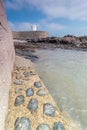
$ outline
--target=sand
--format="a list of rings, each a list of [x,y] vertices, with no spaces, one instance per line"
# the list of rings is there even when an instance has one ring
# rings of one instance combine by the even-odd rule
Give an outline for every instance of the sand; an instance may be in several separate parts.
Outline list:
[[[60,122],[64,125],[65,129],[66,130],[81,130],[79,124],[75,124],[69,116],[67,113],[67,117],[65,113],[64,113],[60,111],[51,95],[50,94],[47,89],[44,85],[44,84],[39,77],[35,70],[34,65],[30,60],[27,60],[18,56],[16,56],[16,59],[15,66],[13,74],[12,85],[9,95],[9,105],[8,114],[6,118],[6,123],[5,130],[15,130],[15,126],[14,126],[16,118],[19,117],[26,117],[30,119],[31,123],[31,130],[36,130],[37,126],[42,123],[45,123],[49,125],[51,129],[52,130],[53,130],[54,121],[55,122]],[[46,103],[50,103],[54,106],[55,110],[55,117],[51,117],[44,114],[43,113],[43,105]],[[38,99],[39,105],[38,103],[38,108],[35,112],[31,113],[27,108],[28,103],[32,97]],[[34,87],[34,82],[37,81],[41,83],[42,85],[42,90],[45,90],[48,94],[44,96],[39,96],[36,94],[38,90],[39,89]],[[19,93],[15,93],[17,87],[20,87],[17,85],[15,85],[14,82],[16,78],[17,73],[20,73],[22,82],[22,86],[21,84],[20,86],[22,89]],[[19,96],[20,95],[24,95],[25,99],[25,102],[21,105],[18,106],[14,106],[14,103],[17,96]],[[30,97],[27,97],[25,93],[25,92],[27,88],[32,88],[34,91],[34,95]],[[26,79],[23,74],[23,73],[25,70],[26,67],[28,69],[26,70],[32,74]]]

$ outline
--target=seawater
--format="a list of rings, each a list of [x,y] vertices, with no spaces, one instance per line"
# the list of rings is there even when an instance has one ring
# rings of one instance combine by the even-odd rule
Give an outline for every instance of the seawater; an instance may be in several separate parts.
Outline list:
[[[35,62],[37,71],[39,74],[44,83],[47,87],[51,94],[54,98],[59,108],[63,111],[65,111],[70,114],[74,121],[80,123],[83,130],[87,130],[87,52],[71,50],[60,49],[56,49],[54,50],[37,50],[36,53],[39,57],[39,60]]]

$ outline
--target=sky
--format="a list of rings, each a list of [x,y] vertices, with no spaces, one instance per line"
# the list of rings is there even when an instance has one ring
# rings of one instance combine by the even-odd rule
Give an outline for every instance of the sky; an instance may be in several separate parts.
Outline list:
[[[31,25],[37,25],[37,29],[39,30],[48,31],[50,36],[62,36],[70,34],[71,35],[82,36],[87,35],[87,0],[4,0],[5,4],[6,13],[8,21],[8,22],[12,30],[19,31],[30,31],[31,29]]]

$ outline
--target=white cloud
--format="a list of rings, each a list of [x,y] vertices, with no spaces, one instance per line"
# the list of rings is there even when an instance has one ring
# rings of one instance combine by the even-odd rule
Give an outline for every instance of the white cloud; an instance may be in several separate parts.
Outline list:
[[[76,19],[81,20],[87,20],[87,0],[10,0],[12,1],[8,0],[6,2],[6,7],[13,9],[19,9],[23,7],[29,7],[36,8],[36,9],[41,11],[49,17],[56,18],[66,18],[76,20]]]

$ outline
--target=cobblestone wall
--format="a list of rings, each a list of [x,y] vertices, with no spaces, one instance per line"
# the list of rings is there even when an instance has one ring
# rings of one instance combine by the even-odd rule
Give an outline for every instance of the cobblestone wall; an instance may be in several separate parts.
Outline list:
[[[48,33],[49,32],[43,31],[27,31],[15,32],[14,30],[13,34],[13,38],[16,39],[24,40],[28,39],[32,39],[41,38],[45,38],[49,36]]]

